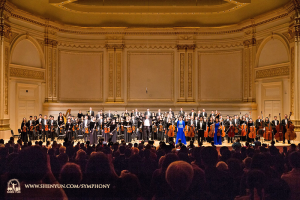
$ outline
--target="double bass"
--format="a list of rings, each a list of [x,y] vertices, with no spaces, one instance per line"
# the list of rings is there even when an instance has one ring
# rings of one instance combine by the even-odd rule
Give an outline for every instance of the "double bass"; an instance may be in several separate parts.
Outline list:
[[[279,123],[276,127],[276,131],[275,138],[277,141],[283,141],[283,128],[284,128],[281,122],[281,116],[279,112],[279,119],[280,119]]]
[[[272,129],[270,125],[270,119],[269,121],[269,126],[265,126],[265,130],[263,136],[265,140],[272,140]],[[271,115],[269,113],[269,119]]]
[[[288,123],[286,126],[286,130],[287,130],[285,134],[285,138],[289,140],[295,140],[296,138],[296,133],[294,131],[295,126],[293,125],[290,119],[290,117],[292,114],[292,112],[290,112]]]

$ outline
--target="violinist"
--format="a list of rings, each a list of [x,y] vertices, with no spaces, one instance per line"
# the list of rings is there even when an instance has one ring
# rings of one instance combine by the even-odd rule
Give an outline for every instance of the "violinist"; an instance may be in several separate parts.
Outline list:
[[[104,120],[103,119],[103,115],[100,115],[100,116],[97,122],[97,127],[99,135],[102,135],[103,137],[103,129],[102,131],[103,127]],[[116,119],[118,119],[117,117]]]
[[[234,121],[230,115],[229,120],[229,130],[231,127],[234,127]],[[235,135],[231,136],[231,134],[228,134],[228,143],[233,143],[233,140],[232,140],[234,136]],[[229,132],[231,130],[227,131]]]
[[[196,112],[195,114],[194,109],[192,109],[189,115],[191,115],[189,116],[194,118],[196,116]]]
[[[57,127],[57,123],[54,119],[54,116],[50,116],[50,121],[49,119],[50,127],[50,133],[51,141],[54,141],[55,135],[55,128]]]
[[[96,129],[97,125],[96,118],[94,117],[92,117],[89,125],[90,134],[89,135],[90,143],[91,145],[96,144],[97,144],[97,134]]]
[[[201,115],[203,118],[203,119],[207,118],[207,114],[204,108],[201,113]]]
[[[28,133],[27,135],[28,131],[28,126],[27,126],[28,124],[26,118],[24,117],[21,124],[21,138],[23,142],[28,142]]]
[[[124,138],[126,143],[127,143],[131,142],[131,138],[132,132],[130,134],[128,131],[129,128],[133,129],[132,128],[132,122],[130,121],[130,117],[128,116],[127,115],[126,120],[124,123]]]
[[[209,133],[211,130],[210,131],[211,128],[210,127],[213,123],[214,125],[213,117],[210,117],[208,123],[207,123],[209,131],[208,129]],[[209,143],[214,139],[208,136],[207,138],[207,142],[209,142]],[[212,112],[213,112],[213,111],[212,110]]]
[[[276,126],[279,125],[279,120],[277,120],[277,116],[274,116],[274,120],[272,120],[272,123],[271,123],[273,131],[272,141],[274,141],[274,135],[277,133]],[[278,142],[277,140],[276,142]]]
[[[230,121],[231,121],[229,117],[229,115],[227,115],[225,120],[224,121],[225,130],[227,133],[230,126]]]
[[[206,129],[206,122],[203,121],[203,117],[200,117],[200,119],[197,125],[198,135],[198,139],[197,137],[198,143],[199,146],[200,142],[200,137],[201,139],[201,143],[203,143],[204,137],[204,133]]]
[[[248,127],[247,123],[249,122],[246,120],[246,116],[242,116],[241,120],[240,121],[241,126],[242,125],[246,125],[246,127]],[[246,136],[241,136],[241,141],[246,141]]]
[[[164,141],[164,129],[165,131],[163,120],[162,121],[161,116],[158,116],[156,124],[158,129],[158,131],[157,136],[159,141]]]
[[[248,126],[247,130],[248,128],[248,135],[250,131],[250,127],[253,127],[254,125],[252,118],[249,118]],[[248,142],[254,142],[254,138],[249,138],[248,136]]]
[[[29,131],[28,130],[29,137],[30,142],[32,140],[34,140],[35,136],[35,127],[36,123],[35,125],[35,120],[32,119],[32,116],[30,116],[30,120],[29,118],[27,126]]]
[[[43,142],[45,142],[45,137],[46,135],[46,140],[48,140],[49,134],[48,136],[50,129],[50,124],[48,118],[47,120],[47,115],[45,115],[43,120],[42,123],[42,132]]]
[[[82,122],[81,126],[84,138],[85,143],[87,140],[87,135],[86,130],[88,130],[89,126],[90,120],[88,120],[88,115],[86,115],[84,120]]]
[[[213,122],[214,120],[216,115],[213,110],[212,112],[211,110],[211,113],[209,117],[209,118],[213,118]]]
[[[63,134],[64,124],[65,126],[64,121],[63,117],[59,117],[58,122],[58,135],[61,134]]]
[[[191,127],[195,128],[195,121],[193,116],[191,116],[189,122],[188,121],[188,126]],[[194,140],[194,138],[188,137],[187,141]]]
[[[263,119],[262,121],[261,116],[258,116],[258,118],[255,123],[256,129],[258,133],[258,134],[262,136],[263,135],[262,132],[264,130],[260,130],[260,126],[261,128],[263,124]]]
[[[115,120],[114,121],[114,118],[110,124],[110,134],[109,141],[114,142],[112,143],[116,143],[117,139],[117,125]]]
[[[132,131],[133,131],[132,135],[132,139],[135,140],[137,139],[137,134],[138,120],[138,116],[133,115],[131,118],[132,126]]]
[[[73,125],[70,118],[67,120],[67,122],[65,128],[66,136],[70,142],[72,139],[72,131]]]
[[[285,114],[285,118],[281,120],[283,121],[281,122],[283,126],[283,144],[285,144],[285,141],[286,137],[285,139],[285,134],[287,131],[286,126],[289,122],[289,120],[287,114]],[[290,139],[289,141],[287,137],[288,143],[289,145],[290,143]]]
[[[180,110],[178,114],[179,116],[184,117],[185,115],[185,111],[183,111],[183,108],[180,108]]]

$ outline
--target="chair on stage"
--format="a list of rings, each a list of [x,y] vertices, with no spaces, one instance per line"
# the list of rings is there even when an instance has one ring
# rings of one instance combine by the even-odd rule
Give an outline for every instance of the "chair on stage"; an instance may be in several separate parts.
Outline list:
[[[58,134],[57,140],[62,139],[60,140],[65,140],[63,139],[67,136],[66,135],[64,131],[59,131],[59,136]]]
[[[20,139],[21,133],[21,129],[18,129],[18,133],[20,134],[14,134],[14,132],[12,129],[11,132],[13,138],[18,137],[16,138]]]
[[[84,134],[83,136],[82,131],[79,131],[78,135],[77,136],[76,141],[81,140],[79,139],[83,140],[84,138]]]

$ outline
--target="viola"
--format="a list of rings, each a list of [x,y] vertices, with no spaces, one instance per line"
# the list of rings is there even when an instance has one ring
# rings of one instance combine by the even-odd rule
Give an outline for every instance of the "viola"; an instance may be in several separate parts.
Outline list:
[[[163,127],[160,123],[159,128],[159,132],[162,132],[163,131]]]
[[[250,131],[248,137],[252,139],[256,138],[256,130],[255,126],[250,126]]]
[[[127,129],[127,133],[132,133],[133,131],[132,132],[132,127],[128,127]]]
[[[174,125],[170,125],[169,127],[168,136],[170,137],[174,137],[175,133],[175,126]]]
[[[34,127],[32,124],[30,127],[30,131],[33,131]]]
[[[45,125],[45,131],[49,131],[49,129],[48,125]]]
[[[238,135],[240,127],[240,125],[237,125],[235,128],[235,134],[237,134]]]
[[[105,127],[104,129],[104,133],[109,133],[110,131],[110,127]]]
[[[23,125],[22,132],[27,132],[27,128],[28,127],[24,126]]]
[[[89,132],[88,128],[85,128],[85,133],[88,134]]]
[[[153,133],[157,133],[157,126],[155,125],[153,125],[152,130]]]
[[[132,126],[132,131],[135,132],[136,131],[136,127],[134,126]]]

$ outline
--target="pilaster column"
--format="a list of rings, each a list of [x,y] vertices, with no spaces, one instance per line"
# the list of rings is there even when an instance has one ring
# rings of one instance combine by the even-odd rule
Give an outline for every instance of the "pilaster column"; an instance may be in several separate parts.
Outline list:
[[[115,44],[107,43],[106,45],[108,57],[108,69],[109,73],[108,80],[109,78],[108,85],[108,95],[107,102],[124,102],[124,97],[123,99],[124,94],[122,80],[123,82],[123,76],[122,57],[124,46],[124,44]]]
[[[55,38],[55,31],[51,30],[51,27],[50,29],[47,21],[46,25],[45,34],[44,44],[45,42],[45,48],[46,78],[46,97],[45,101],[48,102],[56,102],[58,98],[58,93],[57,88],[58,82],[57,84],[58,77],[57,71],[58,72],[57,62],[58,54],[57,56],[58,50],[58,43]]]
[[[179,81],[180,79],[179,86],[179,91],[178,102],[194,102],[195,100],[195,89],[194,85],[195,79],[194,55],[195,44],[179,44],[181,45],[177,45],[177,48],[179,56]]]
[[[1,13],[0,20],[0,71],[0,138],[7,139],[11,136],[10,132],[9,113],[8,91],[9,83],[9,62],[10,46],[11,28],[9,22],[9,14],[6,10],[5,8],[6,4],[6,0],[0,0],[0,9]]]

